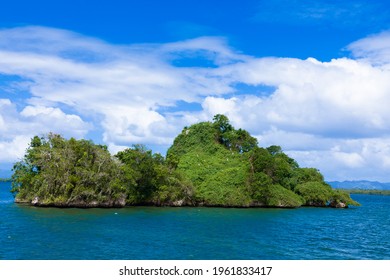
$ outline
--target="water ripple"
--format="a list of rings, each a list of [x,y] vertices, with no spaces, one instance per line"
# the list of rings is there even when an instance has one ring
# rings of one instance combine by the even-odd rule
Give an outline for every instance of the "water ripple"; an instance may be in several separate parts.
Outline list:
[[[351,209],[302,208],[293,210],[277,209],[229,209],[207,208],[161,208],[145,207],[114,209],[71,209],[37,208],[13,204],[13,198],[2,185],[0,191],[0,259],[390,259],[390,215],[389,211],[390,197],[360,195],[353,197],[362,203],[362,207]]]

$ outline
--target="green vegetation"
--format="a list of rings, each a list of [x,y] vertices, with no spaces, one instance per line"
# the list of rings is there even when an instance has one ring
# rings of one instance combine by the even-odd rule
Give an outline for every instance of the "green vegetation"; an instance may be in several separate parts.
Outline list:
[[[285,154],[279,146],[271,146],[267,148],[259,147],[256,140],[246,131],[241,129],[235,130],[225,115],[216,115],[213,122],[206,122],[195,124],[188,128],[184,128],[181,134],[177,136],[172,146],[167,153],[167,159],[172,161],[179,171],[183,173],[193,184],[195,202],[206,205],[218,205],[242,207],[254,206],[273,207],[298,207],[302,205],[313,206],[324,206],[340,207],[344,205],[359,205],[345,193],[336,191],[326,184],[322,175],[319,171],[313,168],[300,168],[296,161]]]
[[[159,154],[154,154],[143,145],[136,145],[111,156],[106,146],[96,145],[90,141],[72,139],[67,140],[56,134],[33,138],[23,160],[14,165],[12,183],[17,202],[24,202],[39,206],[80,207],[121,207],[127,205],[141,205],[174,206],[193,205],[236,207],[283,207],[292,208],[304,205],[313,206],[347,207],[349,205],[358,205],[346,192],[334,190],[324,182],[324,178],[319,171],[313,168],[300,168],[295,160],[286,155],[279,146],[259,147],[256,139],[243,129],[236,130],[225,115],[216,115],[212,122],[202,122],[183,129],[169,149],[165,158]]]
[[[120,161],[122,173],[121,181],[126,190],[126,205],[172,205],[179,206],[191,203],[193,191],[191,182],[185,178],[171,166],[167,164],[164,158],[159,154],[154,154],[143,145],[136,145],[131,149],[125,149],[114,156]]]
[[[40,138],[36,136],[32,139],[29,147],[22,161],[15,164],[13,169],[14,173],[12,177],[13,192],[17,193],[16,197],[17,201],[26,202],[33,201],[33,204],[40,205],[73,206],[82,206],[86,205],[107,207],[124,205],[124,194],[125,189],[120,178],[122,177],[120,163],[113,159],[105,146],[95,145],[91,141],[71,139],[67,140],[56,134],[50,134],[46,137]]]
[[[80,207],[121,207],[126,205],[149,204],[161,205],[185,199],[192,194],[191,184],[166,164],[164,158],[158,154],[153,154],[142,146],[138,145],[120,152],[113,158],[105,146],[93,144],[91,141],[71,139],[67,140],[56,134],[50,134],[46,137],[34,137],[22,161],[15,164],[13,170],[12,183],[13,187],[12,192],[16,194],[16,201],[31,203],[35,205],[67,207],[71,206]]]

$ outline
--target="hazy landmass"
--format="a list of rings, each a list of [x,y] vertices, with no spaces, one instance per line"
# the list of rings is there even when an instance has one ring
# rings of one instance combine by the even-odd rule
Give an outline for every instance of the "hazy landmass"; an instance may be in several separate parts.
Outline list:
[[[13,180],[10,178],[0,178],[0,182],[10,182]]]
[[[359,180],[357,181],[345,181],[339,182],[341,181],[336,181],[328,182],[333,188],[342,189],[352,189],[373,190],[389,190],[390,192],[390,183],[384,183],[375,181]]]
[[[339,189],[350,194],[361,194],[378,195],[390,195],[390,190],[386,190],[368,189]]]

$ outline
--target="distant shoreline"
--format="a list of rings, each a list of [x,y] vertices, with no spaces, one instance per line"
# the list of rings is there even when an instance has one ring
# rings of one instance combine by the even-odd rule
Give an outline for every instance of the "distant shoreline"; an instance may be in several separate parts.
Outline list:
[[[346,192],[350,194],[360,194],[377,195],[381,195],[390,196],[390,190],[386,190],[370,189],[339,189]]]
[[[12,179],[10,178],[0,178],[0,182],[12,182]]]

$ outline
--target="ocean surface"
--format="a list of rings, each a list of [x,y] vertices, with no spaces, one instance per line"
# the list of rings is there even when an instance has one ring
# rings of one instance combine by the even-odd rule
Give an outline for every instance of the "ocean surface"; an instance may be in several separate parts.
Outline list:
[[[289,209],[174,208],[136,207],[117,209],[72,209],[38,208],[15,204],[9,191],[10,183],[0,183],[0,259],[12,260],[17,259],[29,260],[42,259],[54,260],[67,259],[107,259],[137,260],[152,259],[158,260],[169,259],[182,259],[186,260],[201,259],[306,259],[390,259],[390,196],[366,195],[353,195],[354,199],[360,202],[363,206],[346,209],[309,208]]]

